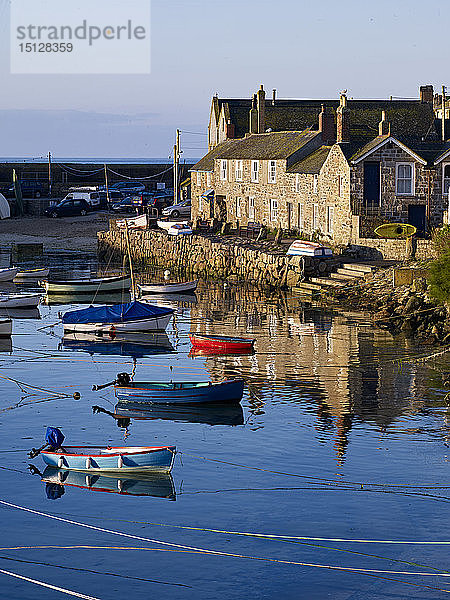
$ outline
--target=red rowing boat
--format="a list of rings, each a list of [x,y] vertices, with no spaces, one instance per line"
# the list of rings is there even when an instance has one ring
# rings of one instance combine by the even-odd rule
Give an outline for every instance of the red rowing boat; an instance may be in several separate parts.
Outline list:
[[[220,350],[224,352],[233,352],[237,351],[240,352],[253,350],[253,347],[255,340],[248,338],[230,337],[224,336],[203,334],[191,333],[189,336],[192,344],[195,349],[199,349]]]

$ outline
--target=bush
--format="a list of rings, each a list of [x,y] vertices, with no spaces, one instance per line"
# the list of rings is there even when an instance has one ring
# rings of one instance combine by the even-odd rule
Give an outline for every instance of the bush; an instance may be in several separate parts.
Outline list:
[[[437,251],[439,256],[442,256],[448,252],[450,252],[450,225],[444,225],[443,227],[434,230],[432,238],[435,247]]]
[[[430,287],[430,295],[439,302],[450,302],[450,246],[447,246],[447,248],[441,256],[430,265],[428,280]]]

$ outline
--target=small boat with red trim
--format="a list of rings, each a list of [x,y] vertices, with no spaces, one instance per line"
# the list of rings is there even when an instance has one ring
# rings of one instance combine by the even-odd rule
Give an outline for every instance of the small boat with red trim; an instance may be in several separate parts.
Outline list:
[[[232,379],[214,383],[210,381],[166,382],[133,382],[127,373],[120,373],[114,385],[116,398],[122,402],[140,402],[152,404],[177,404],[220,403],[238,403],[242,399],[244,387],[244,379]]]
[[[176,451],[176,446],[124,447],[80,446],[67,446],[56,450],[42,450],[41,454],[45,463],[49,466],[56,468],[87,472],[134,472],[149,471],[170,472],[172,468]]]
[[[228,352],[251,352],[255,343],[255,339],[249,338],[231,337],[216,335],[201,334],[195,333],[190,333],[189,336],[192,344],[195,349],[220,350],[225,353]]]

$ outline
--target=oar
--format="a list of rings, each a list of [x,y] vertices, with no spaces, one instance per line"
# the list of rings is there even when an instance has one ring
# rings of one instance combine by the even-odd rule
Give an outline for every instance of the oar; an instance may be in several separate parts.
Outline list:
[[[116,382],[116,380],[114,380],[108,383],[97,385],[93,385],[92,390],[93,391],[98,391],[105,388],[115,384]]]

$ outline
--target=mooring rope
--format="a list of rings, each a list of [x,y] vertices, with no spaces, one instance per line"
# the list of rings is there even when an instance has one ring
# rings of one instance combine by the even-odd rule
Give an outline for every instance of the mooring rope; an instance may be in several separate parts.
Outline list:
[[[449,489],[450,486],[428,485],[428,486],[385,483],[358,482],[343,480],[338,480],[307,475],[286,472],[267,469],[259,467],[231,462],[218,459],[209,458],[201,455],[191,454],[183,451],[178,451],[177,455],[183,455],[208,461],[246,469],[260,471],[275,474],[300,478],[340,485],[352,485],[361,486],[362,490],[366,486],[389,488],[410,489]]]
[[[70,590],[44,582],[35,579],[29,578],[0,568],[0,573],[35,584],[36,585],[64,593],[65,594],[86,600],[101,600],[100,598],[86,595],[81,593]]]
[[[290,561],[266,557],[260,557],[231,553],[164,541],[99,527],[50,514],[0,500],[0,504],[37,515],[100,532],[129,538],[152,543],[156,543],[168,547],[216,556],[222,556],[234,558],[263,561],[300,566],[311,567],[350,572],[373,574],[391,574],[417,576],[450,577],[450,572],[435,572],[431,573],[427,572],[398,571],[375,569],[368,569],[353,567],[347,567],[336,565],[329,565],[317,563],[309,563],[297,561]],[[440,543],[450,544],[450,542],[442,542]]]

